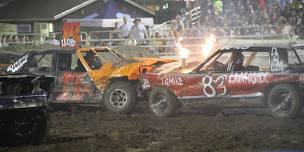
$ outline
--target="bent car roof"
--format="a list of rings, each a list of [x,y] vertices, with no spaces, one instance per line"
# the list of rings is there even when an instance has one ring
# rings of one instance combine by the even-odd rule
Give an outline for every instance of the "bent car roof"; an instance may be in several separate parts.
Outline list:
[[[224,46],[219,50],[224,50],[237,49],[241,49],[242,51],[242,49],[259,48],[267,48],[271,47],[284,48],[304,48],[304,44],[294,43],[264,43],[262,44],[258,44],[242,45],[238,44],[233,46]]]

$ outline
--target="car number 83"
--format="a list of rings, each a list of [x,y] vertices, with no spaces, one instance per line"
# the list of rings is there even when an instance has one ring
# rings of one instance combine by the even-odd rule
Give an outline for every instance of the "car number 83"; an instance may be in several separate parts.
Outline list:
[[[212,77],[213,76],[207,75],[202,78],[203,90],[204,95],[207,97],[223,96],[226,95],[227,91],[227,89],[224,83],[227,77],[228,76],[224,75],[217,77],[214,81]]]

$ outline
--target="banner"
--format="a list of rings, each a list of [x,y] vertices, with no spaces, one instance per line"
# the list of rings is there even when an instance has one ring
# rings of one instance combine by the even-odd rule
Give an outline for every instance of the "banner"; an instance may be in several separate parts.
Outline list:
[[[63,26],[61,31],[62,35],[61,43],[61,47],[66,48],[79,48],[80,46],[81,41],[80,38],[80,22],[65,22]]]

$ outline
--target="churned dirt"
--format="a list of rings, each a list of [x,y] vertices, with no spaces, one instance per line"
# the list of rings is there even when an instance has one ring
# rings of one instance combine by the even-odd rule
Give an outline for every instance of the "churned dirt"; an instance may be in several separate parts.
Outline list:
[[[10,147],[0,147],[0,151],[17,152],[39,152],[43,151],[52,152],[123,152],[175,152],[226,151],[256,151],[260,152],[277,151],[286,151],[291,150],[304,151],[304,115],[302,114],[297,118],[292,120],[286,121],[275,119],[268,114],[267,110],[258,105],[247,105],[223,107],[211,105],[198,106],[190,108],[182,108],[176,117],[172,118],[157,118],[151,114],[146,106],[142,105],[137,107],[137,110],[133,114],[127,115],[122,115],[114,114],[105,110],[103,106],[94,107],[90,106],[68,105],[57,105],[55,106],[50,106],[51,110],[50,115],[50,129],[49,140],[46,144],[38,145],[22,145]]]

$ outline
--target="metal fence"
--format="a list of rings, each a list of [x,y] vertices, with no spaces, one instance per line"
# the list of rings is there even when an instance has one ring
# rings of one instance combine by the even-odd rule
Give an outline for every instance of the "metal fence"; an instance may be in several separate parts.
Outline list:
[[[144,43],[138,43],[134,40],[120,38],[113,35],[118,34],[117,31],[93,31],[89,33],[81,32],[81,47],[107,46],[114,47],[131,46],[135,46],[139,48],[151,50],[155,53],[162,55],[173,55],[177,53],[176,45],[178,41],[174,36],[169,34],[171,29],[167,28],[163,28],[156,31],[155,28],[150,28],[148,32],[150,36],[145,39],[141,41]],[[268,29],[272,29],[279,28],[276,26],[241,26],[239,27],[224,27],[223,30],[228,31],[233,31],[228,35],[216,35],[217,41],[221,41],[221,43],[229,43],[229,45],[234,45],[238,43],[240,39],[246,40],[247,39],[263,40],[278,39],[291,39],[292,33],[286,35],[266,32]],[[0,33],[1,42],[0,45],[1,47],[10,45],[21,44],[43,44],[60,45],[60,33],[56,33],[40,34],[36,33],[30,34],[19,34],[17,35],[4,33]],[[200,50],[209,31],[213,32],[212,29],[207,29],[208,32],[198,37],[183,37],[183,39],[180,43],[186,48],[192,50]],[[234,31],[261,31],[258,33],[238,33]],[[162,33],[158,37],[154,34],[156,32]],[[8,37],[9,41],[6,41]]]

